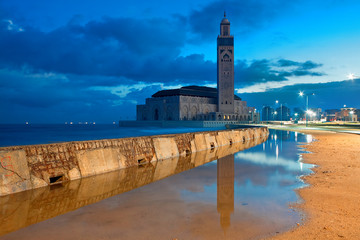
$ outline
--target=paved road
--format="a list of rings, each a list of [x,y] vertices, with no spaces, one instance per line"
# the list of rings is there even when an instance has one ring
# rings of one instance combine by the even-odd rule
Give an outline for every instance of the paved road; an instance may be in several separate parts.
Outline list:
[[[293,130],[319,130],[335,132],[350,133],[355,134],[359,134],[360,136],[360,129],[353,128],[349,127],[335,126],[309,126],[307,127],[303,125],[276,125],[272,124],[266,125],[267,124],[261,126],[266,126],[271,129]]]

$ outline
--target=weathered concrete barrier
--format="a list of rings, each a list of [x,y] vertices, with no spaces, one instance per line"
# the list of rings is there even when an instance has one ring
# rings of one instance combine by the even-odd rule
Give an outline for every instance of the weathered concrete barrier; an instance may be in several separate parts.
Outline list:
[[[248,141],[260,138],[267,138],[268,134],[268,128],[263,128],[240,129],[164,135],[90,141],[58,143],[56,144],[36,145],[7,147],[0,148],[0,196],[68,181],[112,171],[132,166],[136,166],[164,159],[189,155],[193,153],[236,143],[240,143],[244,144]]]
[[[257,145],[265,141],[267,138],[255,138],[257,139],[246,141],[245,143],[239,142],[229,145],[221,146],[217,148],[193,153],[189,155],[183,155],[168,159],[156,161],[145,164],[139,166],[135,166],[72,181],[64,182],[60,184],[48,186],[5,196],[0,196],[0,236],[39,222],[58,216],[85,206],[102,200],[143,186],[165,178],[191,169],[215,160],[223,158],[243,150]]]

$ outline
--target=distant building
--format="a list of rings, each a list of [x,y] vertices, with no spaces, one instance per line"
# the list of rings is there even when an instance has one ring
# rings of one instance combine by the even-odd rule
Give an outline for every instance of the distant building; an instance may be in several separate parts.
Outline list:
[[[290,119],[290,115],[291,117],[290,113],[291,113],[289,108],[283,105],[282,106],[277,108],[275,114],[276,112],[275,116],[276,116],[275,120],[280,121],[289,121]]]
[[[322,116],[322,109],[320,108],[311,108],[309,109],[311,113],[309,114],[308,115],[308,120],[311,121],[320,121]]]
[[[341,111],[336,113],[335,115],[337,120],[341,121],[356,122],[357,120],[356,109],[354,108],[341,108]]]
[[[296,120],[301,120],[305,119],[305,111],[301,108],[297,107],[293,109],[293,119]]]
[[[150,121],[165,120],[196,120],[219,121],[253,121],[259,118],[259,114],[255,112],[254,108],[248,107],[246,101],[242,101],[242,99],[234,94],[234,38],[230,33],[230,23],[225,14],[220,24],[220,34],[217,38],[217,89],[213,88],[198,86],[190,86],[177,89],[167,90],[163,90],[153,94],[151,98],[146,98],[146,104],[142,105],[137,105],[137,120],[141,121],[152,120]]]
[[[268,106],[264,106],[262,110],[262,121],[273,121],[274,119],[274,109],[272,107]]]
[[[336,113],[340,111],[337,109],[329,109],[324,111],[324,116],[326,120],[326,121],[330,122],[332,121],[336,121]]]
[[[355,112],[356,117],[357,115],[357,121],[359,121],[360,119],[360,109],[356,109]]]

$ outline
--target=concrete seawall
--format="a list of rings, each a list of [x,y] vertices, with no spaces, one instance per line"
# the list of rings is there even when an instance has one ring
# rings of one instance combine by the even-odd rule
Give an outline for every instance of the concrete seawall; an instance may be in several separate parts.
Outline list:
[[[218,159],[220,160],[245,149],[250,148],[266,141],[266,138],[257,138],[244,143],[240,142],[190,154],[153,162],[139,166],[135,166],[106,173],[57,184],[4,196],[0,196],[0,236],[15,231],[19,229],[66,213],[113,196],[132,190],[194,168]]]
[[[221,146],[232,145],[236,143],[246,144],[246,142],[256,139],[266,139],[269,133],[267,128],[259,128],[239,129],[190,133],[114,139],[76,142],[70,142],[53,144],[7,147],[0,148],[0,196],[68,181],[95,175],[133,166],[137,166],[165,159],[189,155],[193,153],[208,150],[213,150]]]

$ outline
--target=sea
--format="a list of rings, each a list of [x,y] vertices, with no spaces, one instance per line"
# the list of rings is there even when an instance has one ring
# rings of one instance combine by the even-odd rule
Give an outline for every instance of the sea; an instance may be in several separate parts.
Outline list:
[[[116,124],[0,124],[0,147],[21,145],[46,144],[73,141],[95,140],[106,139],[111,139],[155,135],[194,132],[225,129],[225,127],[213,128],[187,128],[183,127],[175,128],[164,128],[147,126],[141,127],[120,127]]]

